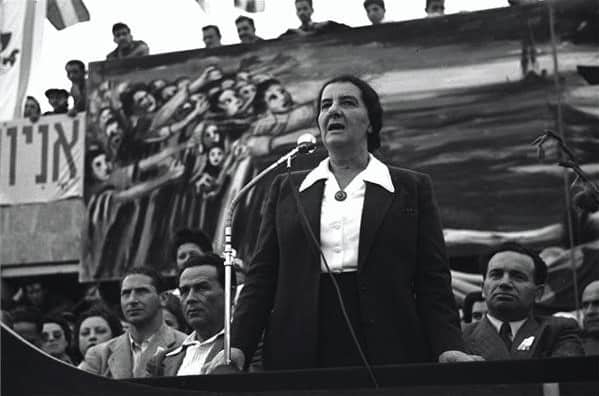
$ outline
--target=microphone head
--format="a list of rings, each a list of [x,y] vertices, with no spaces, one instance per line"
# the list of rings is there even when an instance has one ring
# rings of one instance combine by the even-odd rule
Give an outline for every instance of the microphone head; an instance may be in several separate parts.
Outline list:
[[[307,154],[309,154],[315,151],[316,145],[316,140],[315,136],[309,133],[305,133],[300,136],[297,140],[297,149],[298,147],[300,153]]]

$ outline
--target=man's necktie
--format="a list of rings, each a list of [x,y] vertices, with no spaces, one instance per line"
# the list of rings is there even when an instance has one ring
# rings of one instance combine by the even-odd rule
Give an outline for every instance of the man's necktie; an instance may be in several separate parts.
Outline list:
[[[512,344],[512,340],[511,338],[512,334],[510,324],[507,322],[503,322],[500,328],[499,334],[501,339],[502,339],[506,346],[509,352],[510,351],[511,351]]]

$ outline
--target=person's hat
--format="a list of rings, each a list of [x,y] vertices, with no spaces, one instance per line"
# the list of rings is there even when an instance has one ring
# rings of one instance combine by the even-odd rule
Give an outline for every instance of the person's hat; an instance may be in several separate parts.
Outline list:
[[[45,95],[48,99],[49,98],[52,96],[60,96],[60,95],[68,97],[70,95],[69,94],[66,90],[62,89],[52,88],[45,91]]]

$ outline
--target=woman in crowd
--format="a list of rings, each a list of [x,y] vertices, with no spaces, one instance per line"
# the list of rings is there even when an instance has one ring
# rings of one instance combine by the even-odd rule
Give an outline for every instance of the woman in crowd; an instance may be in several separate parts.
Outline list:
[[[52,315],[54,316],[47,316],[43,319],[42,336],[42,342],[41,346],[42,350],[54,357],[67,363],[73,364],[72,360],[68,353],[71,337],[71,331],[67,322],[62,318]]]
[[[122,334],[123,330],[118,316],[108,309],[102,306],[95,306],[84,312],[80,315],[74,331],[74,352],[77,362],[81,361],[85,355],[86,351],[93,346],[109,340]]]

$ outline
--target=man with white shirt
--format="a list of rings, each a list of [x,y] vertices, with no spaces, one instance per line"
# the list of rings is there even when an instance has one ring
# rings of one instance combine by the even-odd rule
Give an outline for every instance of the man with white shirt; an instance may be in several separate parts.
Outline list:
[[[183,342],[181,346],[172,350],[163,352],[154,357],[147,366],[148,376],[176,376],[205,374],[205,367],[223,347],[224,334],[223,330],[224,322],[224,266],[222,258],[211,252],[204,255],[191,256],[179,271],[179,288],[185,319],[193,331]],[[233,275],[233,284],[235,284],[234,272]]]
[[[575,356],[584,355],[576,321],[559,317],[551,317],[544,320],[535,317],[533,310],[535,301],[542,296],[547,272],[546,264],[539,256],[520,244],[509,242],[498,247],[485,256],[481,262],[481,271],[484,277],[483,293],[488,309],[486,317],[482,320],[464,327],[463,333],[467,351],[481,356],[487,360],[497,360]]]

